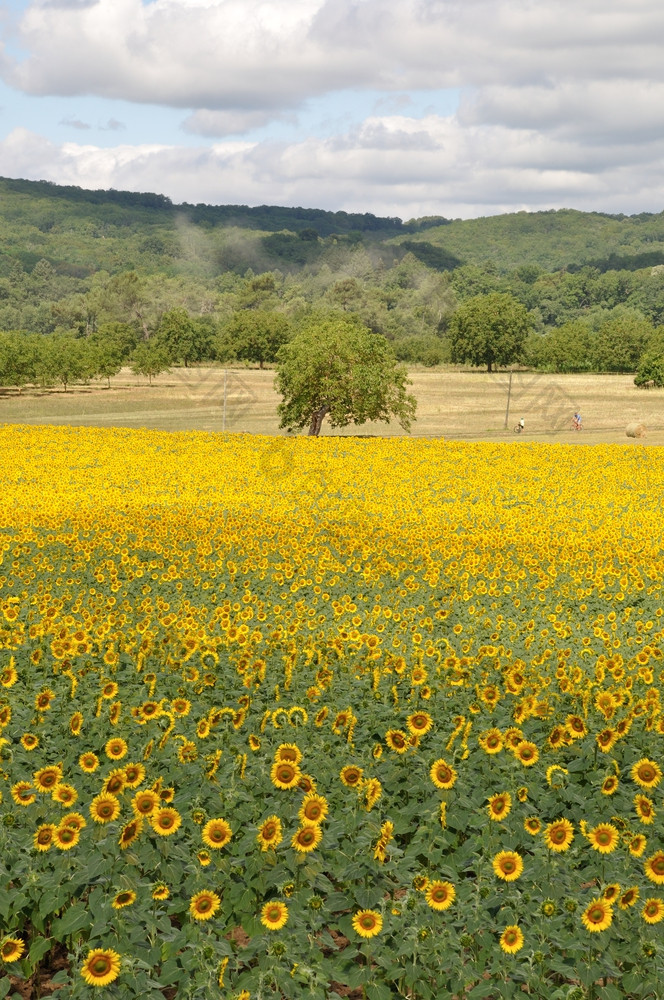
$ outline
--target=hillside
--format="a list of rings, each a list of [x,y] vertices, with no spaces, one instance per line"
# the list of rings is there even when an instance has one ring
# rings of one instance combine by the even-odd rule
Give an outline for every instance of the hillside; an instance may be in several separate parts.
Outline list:
[[[601,271],[644,268],[664,263],[664,213],[616,216],[567,210],[529,213],[524,212],[467,220],[448,220],[436,217],[404,222],[400,219],[302,208],[175,204],[160,194],[88,190],[49,183],[0,178],[0,200],[3,224],[0,240],[0,275],[9,274],[14,258],[27,270],[44,258],[60,273],[83,277],[99,270],[116,271],[137,268],[148,272],[184,270],[203,275],[225,270],[262,270],[274,267],[289,271],[324,263],[326,251],[342,245],[366,244],[388,264],[408,251],[432,269],[443,272],[467,264],[493,264],[501,274],[529,264],[550,271],[593,265]]]
[[[452,358],[447,325],[456,308],[468,298],[493,292],[509,293],[529,309],[533,334],[527,361],[538,367],[562,371],[633,370],[639,356],[663,343],[664,307],[664,215],[614,216],[568,210],[514,214],[463,221],[432,217],[411,221],[307,208],[177,205],[159,194],[85,190],[53,184],[0,178],[0,332],[41,335],[57,333],[83,338],[118,324],[130,327],[131,336],[148,340],[171,310],[184,310],[200,332],[202,357],[222,360],[233,357],[244,316],[257,313],[265,324],[286,322],[291,331],[312,313],[353,312],[368,328],[392,341],[399,359],[433,366]],[[614,339],[620,346],[600,349]]]
[[[555,211],[529,213],[525,212],[468,220],[459,220],[430,228],[426,232],[426,242],[467,263],[481,264],[491,262],[500,271],[505,272],[531,263],[551,272],[561,269],[576,270],[587,264],[602,270],[634,270],[664,263],[664,213],[618,216],[564,209]],[[398,242],[406,242],[413,237],[399,237]]]

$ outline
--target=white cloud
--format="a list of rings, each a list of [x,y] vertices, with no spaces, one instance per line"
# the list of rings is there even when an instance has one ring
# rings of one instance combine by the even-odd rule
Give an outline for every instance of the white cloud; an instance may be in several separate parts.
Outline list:
[[[397,0],[156,0],[146,5],[139,0],[99,0],[92,4],[32,3],[20,23],[19,41],[29,55],[22,61],[5,63],[5,73],[10,83],[32,94],[95,94],[136,101],[215,110],[255,110],[296,106],[309,96],[340,88],[361,87],[394,90],[473,86],[545,86],[555,82],[601,79],[664,79],[661,40],[664,35],[664,6],[657,0],[579,0],[571,10],[569,0]]]
[[[381,94],[369,119],[352,126],[357,114],[336,114],[326,123],[327,139],[301,135],[286,142],[224,142],[199,148],[163,143],[102,149],[88,145],[50,145],[24,129],[16,129],[0,146],[0,173],[81,184],[163,192],[178,201],[302,204],[410,217],[423,214],[472,215],[509,209],[570,206],[618,211],[660,210],[664,204],[664,58],[664,4],[656,0],[474,0],[86,0],[32,0],[12,37],[18,56],[0,52],[0,71],[11,85],[31,95],[87,95],[183,109],[182,130],[205,139],[239,136],[278,121],[297,126],[296,114],[318,95],[363,89]],[[457,115],[412,117],[409,90],[432,91],[458,88],[462,95]],[[110,106],[92,120],[124,112]],[[62,120],[77,129],[86,125],[73,117]],[[110,117],[104,131],[122,127]]]
[[[267,190],[272,204],[364,211],[407,218],[435,214],[451,217],[469,217],[519,209],[574,207],[590,210],[636,212],[664,205],[664,137],[649,146],[647,158],[627,147],[614,150],[598,144],[582,149],[562,137],[493,125],[462,126],[455,118],[430,117],[418,121],[398,116],[368,119],[359,129],[327,139],[310,138],[292,143],[221,142],[211,147],[189,148],[156,145],[135,147],[123,145],[108,149],[70,143],[57,146],[19,128],[0,144],[0,175],[47,179],[87,187],[161,192],[178,201],[236,204],[265,204]]]
[[[222,137],[228,135],[240,134],[265,125],[277,117],[283,119],[283,115],[275,115],[271,110],[240,111],[213,111],[205,109],[200,109],[185,119],[181,124],[184,131],[194,134],[210,137]]]

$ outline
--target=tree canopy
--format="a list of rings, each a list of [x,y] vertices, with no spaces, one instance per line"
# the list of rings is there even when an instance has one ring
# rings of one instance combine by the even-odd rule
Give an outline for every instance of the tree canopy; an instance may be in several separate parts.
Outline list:
[[[374,420],[388,421],[395,416],[403,428],[409,430],[416,411],[416,399],[407,392],[408,379],[406,368],[397,362],[388,343],[383,336],[371,332],[356,319],[347,315],[328,315],[309,323],[287,344],[279,350],[275,384],[283,399],[278,408],[282,426],[292,430],[308,426],[310,435],[318,435],[326,415],[332,427],[342,427]]]
[[[494,292],[487,295],[478,295],[463,303],[450,319],[449,330],[453,362],[469,362],[477,366],[485,364],[490,373],[494,365],[504,366],[520,360],[532,323],[526,308],[509,293]]]

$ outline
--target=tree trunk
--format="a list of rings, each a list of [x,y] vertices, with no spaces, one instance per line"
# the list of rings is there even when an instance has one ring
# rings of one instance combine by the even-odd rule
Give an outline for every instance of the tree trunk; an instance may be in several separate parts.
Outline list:
[[[330,409],[329,405],[325,404],[315,411],[312,415],[308,432],[309,436],[319,436],[324,417],[328,413]]]

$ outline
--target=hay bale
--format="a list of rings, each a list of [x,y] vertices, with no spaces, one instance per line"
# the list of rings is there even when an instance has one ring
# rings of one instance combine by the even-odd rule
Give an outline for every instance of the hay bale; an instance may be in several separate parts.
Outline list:
[[[633,421],[628,424],[626,428],[626,436],[633,438],[642,438],[646,436],[646,428],[644,424],[636,421]]]

